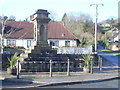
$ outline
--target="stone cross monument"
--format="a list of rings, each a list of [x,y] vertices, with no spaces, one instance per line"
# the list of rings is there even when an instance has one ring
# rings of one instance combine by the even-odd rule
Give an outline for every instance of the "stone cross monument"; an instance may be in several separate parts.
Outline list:
[[[42,43],[47,43],[48,37],[48,23],[50,20],[49,16],[48,18],[49,12],[46,11],[48,10],[38,9],[35,13],[34,15],[33,13],[32,20],[34,23],[34,39],[37,43],[37,45],[40,45]]]
[[[66,60],[67,62],[68,58],[66,55],[59,54],[58,56],[57,51],[57,50],[52,49],[48,44],[47,39],[48,41],[48,24],[50,20],[49,16],[48,18],[49,12],[48,14],[47,10],[38,9],[35,14],[34,13],[31,17],[31,19],[34,23],[34,40],[36,41],[36,45],[34,45],[34,48],[30,50],[30,52],[24,54],[24,56],[28,56],[26,57],[28,58],[24,59],[24,64],[23,62],[22,67],[25,70],[23,71],[39,72],[44,71],[42,72],[47,71],[51,70],[50,69],[50,65],[51,67],[50,61],[54,63],[55,64],[54,67],[56,68],[52,70],[54,71],[58,71],[63,63],[66,65]],[[66,67],[67,66],[63,67],[66,68]],[[62,71],[62,70],[63,69],[59,70]]]

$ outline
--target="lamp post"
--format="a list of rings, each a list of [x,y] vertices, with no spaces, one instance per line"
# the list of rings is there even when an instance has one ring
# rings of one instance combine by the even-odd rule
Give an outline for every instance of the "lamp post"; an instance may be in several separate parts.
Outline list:
[[[100,5],[104,6],[104,4],[90,4],[90,6],[96,5],[94,6],[96,6],[95,13],[96,11],[96,15],[94,16],[96,16],[95,23],[95,54],[97,51],[97,27],[98,15],[98,6]]]

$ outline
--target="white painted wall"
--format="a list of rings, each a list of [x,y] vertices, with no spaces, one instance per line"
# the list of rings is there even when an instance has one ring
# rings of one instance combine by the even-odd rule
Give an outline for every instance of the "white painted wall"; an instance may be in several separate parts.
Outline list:
[[[24,47],[24,48],[29,48],[27,47],[27,40],[31,40],[31,43],[33,43],[34,41],[33,39],[11,39],[11,40],[16,40],[16,46]],[[70,46],[72,47],[72,46],[77,46],[77,41],[76,40],[58,40],[58,39],[50,39],[48,41],[49,44],[50,44],[50,40],[58,40],[59,41],[59,47],[62,47],[65,46],[65,41],[70,41]],[[5,43],[4,44],[5,46],[7,46],[7,39],[4,39],[4,41]],[[9,39],[10,40],[10,39]]]
[[[61,47],[65,46],[65,40],[59,40],[59,46]]]
[[[33,43],[33,39],[8,39],[11,40],[16,40],[16,46],[25,47],[23,48],[28,48],[27,45],[27,40],[31,40],[31,43]],[[7,39],[4,39],[4,43],[5,41],[4,45],[7,46]]]
[[[59,40],[59,48],[60,47],[66,46],[65,45],[65,41],[70,41],[70,46],[72,47],[73,45],[73,47],[76,46],[77,46],[77,41],[75,40]],[[57,40],[59,39],[49,39],[48,42],[50,45],[50,40],[53,40],[51,41],[56,40]]]
[[[118,36],[114,38],[114,42],[116,41],[120,41],[119,40]]]
[[[23,44],[23,40],[21,39],[16,39],[16,46],[21,46],[22,48]],[[24,45],[26,46],[25,43]]]
[[[4,39],[4,46],[7,46],[7,39]]]

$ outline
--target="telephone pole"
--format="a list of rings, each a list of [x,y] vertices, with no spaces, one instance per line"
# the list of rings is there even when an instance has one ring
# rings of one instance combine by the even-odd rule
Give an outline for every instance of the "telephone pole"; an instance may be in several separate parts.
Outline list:
[[[96,15],[94,16],[96,16],[95,23],[95,53],[97,53],[97,27],[98,15],[98,6],[100,5],[104,6],[104,4],[90,4],[90,6],[96,5],[94,6],[96,6],[95,13],[96,11]]]

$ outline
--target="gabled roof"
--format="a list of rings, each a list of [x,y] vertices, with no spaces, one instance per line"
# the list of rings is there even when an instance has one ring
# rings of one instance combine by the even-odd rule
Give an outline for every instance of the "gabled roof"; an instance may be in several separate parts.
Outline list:
[[[51,39],[77,39],[77,37],[75,36],[69,31],[64,27],[63,23],[57,22],[50,22],[48,25],[48,38]]]
[[[28,22],[14,21],[7,21],[6,25],[6,29],[5,30],[11,34],[8,34],[6,38],[15,39],[33,39],[34,35],[34,25],[33,24]]]
[[[6,31],[7,33],[10,29],[10,34],[7,34],[9,35],[5,38],[14,39],[33,39],[34,37],[34,24],[29,22],[17,21],[7,21],[6,26],[5,32]],[[49,22],[48,27],[48,39],[76,39],[78,38],[71,33],[71,32],[66,29],[62,23],[58,22]]]

